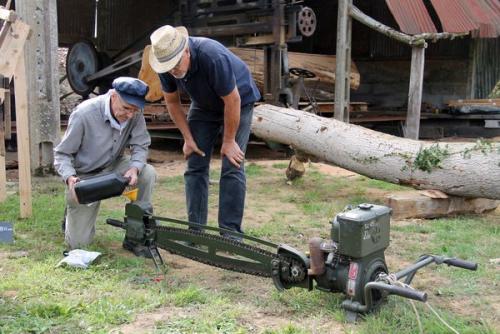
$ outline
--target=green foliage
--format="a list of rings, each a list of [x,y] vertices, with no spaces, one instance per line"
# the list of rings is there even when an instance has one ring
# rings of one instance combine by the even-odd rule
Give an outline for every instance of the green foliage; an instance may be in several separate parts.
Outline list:
[[[413,166],[412,166],[414,170],[418,169],[429,173],[433,170],[441,167],[440,165],[443,160],[450,155],[449,151],[445,148],[442,148],[437,144],[428,148],[424,148],[419,151],[413,162]]]
[[[464,159],[470,159],[471,157],[471,153],[475,151],[479,151],[485,155],[489,153],[493,152],[493,143],[489,141],[482,139],[478,139],[473,147],[465,149],[462,154]],[[500,147],[499,145],[499,149],[500,151]]]
[[[265,334],[303,334],[310,333],[310,332],[300,328],[291,324],[290,324],[279,330],[266,330],[262,333]]]
[[[495,98],[500,98],[500,80],[499,80],[494,87],[491,92],[488,96],[488,98],[497,99]]]
[[[203,304],[207,302],[207,296],[205,292],[199,288],[192,286],[176,291],[173,295],[173,304],[176,306],[185,306],[191,304],[198,304],[196,303]]]
[[[363,325],[359,330],[358,334],[378,334],[387,333],[410,334],[418,334],[420,333],[416,316],[408,300],[402,300],[395,297],[389,297],[389,302],[377,312],[365,316]],[[474,319],[462,317],[457,317],[451,313],[440,311],[440,316],[449,324],[460,333],[475,333],[494,334],[492,328],[485,324]],[[421,303],[414,302],[421,322],[424,333],[443,334],[451,333],[451,331],[432,314],[430,310]]]
[[[289,164],[287,163],[274,163],[272,166],[273,168],[278,169],[285,169],[287,168]]]
[[[265,168],[254,163],[250,163],[245,166],[245,172],[248,178],[249,177],[260,176],[263,174],[264,169]]]

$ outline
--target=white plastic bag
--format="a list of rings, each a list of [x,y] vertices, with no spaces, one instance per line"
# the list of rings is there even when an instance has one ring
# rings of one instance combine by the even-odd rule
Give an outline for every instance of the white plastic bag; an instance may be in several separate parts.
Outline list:
[[[87,251],[79,249],[75,249],[68,252],[68,255],[63,258],[56,266],[57,267],[62,266],[60,265],[66,264],[72,267],[81,268],[86,269],[97,257],[102,254],[99,252],[95,252]]]

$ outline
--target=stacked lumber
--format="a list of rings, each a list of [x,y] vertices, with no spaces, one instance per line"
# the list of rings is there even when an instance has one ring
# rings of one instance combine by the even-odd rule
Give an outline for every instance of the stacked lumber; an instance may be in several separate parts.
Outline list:
[[[451,100],[448,102],[448,106],[453,107],[457,107],[475,105],[480,106],[478,105],[487,106],[500,106],[500,98],[496,99],[465,99]]]
[[[333,55],[323,55],[292,52],[288,52],[289,68],[302,68],[312,72],[316,75],[316,78],[308,79],[304,80],[305,85],[309,92],[319,99],[333,100],[334,98],[336,57]],[[230,48],[230,50],[247,64],[260,91],[263,92],[264,82],[264,51],[260,49],[240,48]],[[354,90],[358,88],[360,83],[360,74],[354,62],[351,62],[350,88]]]
[[[451,111],[454,112],[463,114],[484,113],[500,113],[500,99],[461,99],[457,100],[448,101],[448,105]]]
[[[302,68],[311,71],[317,76],[311,79],[305,79],[304,83],[310,95],[321,100],[334,100],[335,76],[335,56],[331,55],[322,55],[292,52],[288,52],[289,62],[289,68]],[[229,49],[247,64],[260,91],[263,92],[264,84],[264,51],[259,49],[239,48],[231,48]],[[138,77],[149,85],[150,89],[148,94],[145,99],[150,102],[154,102],[160,100],[162,96],[161,84],[157,75],[151,67],[149,63],[149,59],[150,45],[145,47],[140,71]],[[355,64],[351,61],[351,76],[350,85],[351,89],[358,89],[360,82],[360,74]]]

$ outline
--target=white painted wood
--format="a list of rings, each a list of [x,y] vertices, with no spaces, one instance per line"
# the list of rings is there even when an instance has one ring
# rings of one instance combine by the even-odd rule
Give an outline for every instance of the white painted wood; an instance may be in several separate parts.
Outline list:
[[[466,197],[481,197],[500,200],[500,143],[438,143],[419,141],[392,136],[354,125],[344,123],[333,119],[320,117],[311,113],[264,104],[255,108],[252,130],[255,135],[261,138],[291,145],[295,148],[352,171],[374,178],[398,184],[404,184],[423,189],[436,189],[448,194]],[[422,150],[426,151],[435,146],[448,152],[443,158],[438,167],[428,172],[416,168],[415,159]]]

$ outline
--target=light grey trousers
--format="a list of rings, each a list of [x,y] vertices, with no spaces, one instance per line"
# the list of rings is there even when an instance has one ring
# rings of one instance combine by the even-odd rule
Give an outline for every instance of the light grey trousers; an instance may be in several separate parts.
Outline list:
[[[66,187],[66,210],[65,240],[70,249],[73,249],[86,246],[91,243],[95,234],[95,225],[100,205],[100,201],[88,204],[78,204],[69,193],[69,189]],[[138,196],[136,200],[151,203],[152,194],[156,178],[156,173],[153,166],[146,164],[138,176]],[[83,177],[92,175],[98,175],[114,171],[123,175],[128,169],[130,165],[129,157],[123,157],[97,174],[92,174],[78,175],[78,177]]]

